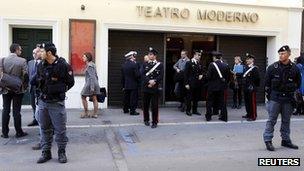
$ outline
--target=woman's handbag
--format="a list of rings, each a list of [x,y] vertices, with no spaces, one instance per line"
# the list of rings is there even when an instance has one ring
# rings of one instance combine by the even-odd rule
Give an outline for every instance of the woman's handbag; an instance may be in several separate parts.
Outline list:
[[[105,87],[101,87],[100,90],[100,94],[97,94],[97,100],[99,103],[103,103],[105,101],[105,97],[107,97],[107,92]],[[93,99],[92,96],[91,98],[90,96],[89,101],[91,101],[92,103]]]
[[[22,87],[22,81],[19,77],[11,75],[8,74],[4,72],[4,66],[3,68],[4,62],[4,58],[1,59],[0,72],[0,87],[4,88],[17,93],[21,91]]]

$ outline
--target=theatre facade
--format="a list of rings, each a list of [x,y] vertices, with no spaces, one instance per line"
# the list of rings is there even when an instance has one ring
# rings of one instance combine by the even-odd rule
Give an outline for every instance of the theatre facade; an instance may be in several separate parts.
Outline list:
[[[159,51],[158,59],[164,63],[165,73],[161,103],[166,106],[175,104],[174,87],[173,79],[174,73],[172,66],[177,60],[182,49],[188,50],[191,56],[194,49],[203,49],[202,64],[206,66],[212,61],[209,52],[216,50],[222,51],[225,60],[232,66],[234,56],[238,55],[244,57],[247,52],[256,55],[256,63],[260,70],[260,75],[264,76],[267,65],[278,60],[277,49],[283,45],[288,44],[292,51],[292,58],[299,56],[301,51],[302,1],[298,0],[289,0],[249,1],[245,2],[228,0],[215,0],[211,1],[195,0],[155,0],[151,1],[139,0],[94,0],[86,1],[82,0],[46,1],[31,0],[29,5],[29,1],[6,1],[1,3],[0,10],[0,53],[1,57],[9,55],[9,46],[12,42],[21,44],[24,50],[22,55],[27,59],[31,59],[32,50],[38,42],[53,41],[58,49],[58,55],[64,57],[72,66],[75,72],[76,85],[68,92],[66,104],[68,108],[81,108],[80,92],[84,83],[84,77],[83,72],[84,64],[81,60],[83,52],[90,52],[94,55],[100,84],[108,89],[108,97],[101,107],[120,107],[122,99],[122,92],[120,82],[120,67],[124,60],[124,54],[131,50],[138,51],[138,61],[141,62],[149,46],[153,47]],[[261,87],[258,94],[258,102],[264,102],[263,88]],[[26,97],[23,104],[29,104]]]

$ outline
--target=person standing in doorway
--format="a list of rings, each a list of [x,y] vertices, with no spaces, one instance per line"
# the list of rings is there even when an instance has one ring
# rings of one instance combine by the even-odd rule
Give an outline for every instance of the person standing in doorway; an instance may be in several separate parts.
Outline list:
[[[20,57],[22,50],[21,46],[18,44],[13,43],[10,47],[10,55],[7,57],[2,59],[2,72],[3,72],[9,75],[15,76],[15,77],[20,79],[23,83],[23,85],[20,91],[16,92],[10,90],[6,88],[2,88],[0,93],[2,94],[3,99],[2,122],[2,133],[1,137],[5,138],[9,138],[8,134],[9,132],[9,125],[11,106],[12,101],[13,103],[13,110],[14,124],[17,138],[23,137],[29,134],[23,131],[22,126],[21,113],[22,100],[25,92],[28,86],[29,77],[28,76],[28,69],[26,59]]]
[[[243,75],[243,82],[244,96],[246,111],[246,115],[242,117],[247,119],[247,121],[255,121],[257,117],[257,111],[256,96],[257,88],[259,87],[260,83],[259,69],[258,68],[254,63],[255,59],[254,55],[247,53],[246,56],[246,66],[245,71]]]
[[[242,79],[244,72],[244,65],[242,63],[241,57],[239,56],[234,57],[234,59],[235,63],[233,69],[233,81],[230,83],[234,83],[232,84],[233,96],[233,104],[232,108],[235,109],[241,109],[242,103]]]
[[[140,114],[136,111],[138,104],[138,91],[140,84],[140,71],[139,66],[136,61],[136,57],[137,53],[136,51],[131,51],[125,55],[126,60],[124,64],[122,65],[121,74],[121,78],[122,89],[124,94],[123,107],[123,112],[125,113],[129,113],[130,111],[130,115],[138,115]]]
[[[152,115],[152,124],[151,128],[156,128],[159,121],[159,107],[158,100],[159,102],[160,89],[162,84],[163,78],[163,72],[164,72],[162,63],[157,61],[157,56],[158,52],[150,46],[148,54],[149,58],[149,62],[144,63],[143,67],[142,78],[142,83],[143,101],[143,105],[144,123],[146,126],[150,126],[150,119],[149,110],[151,105]]]
[[[29,78],[31,81],[36,74],[37,68],[37,67],[41,60],[41,55],[39,45],[37,45],[35,49],[33,51],[33,59],[28,62]],[[36,87],[29,84],[29,88],[30,96],[31,105],[33,112],[33,121],[27,125],[30,126],[37,126],[38,124],[38,123],[35,117],[36,111],[36,101],[37,103],[36,94]]]
[[[190,61],[186,62],[184,73],[184,86],[186,90],[186,115],[191,116],[193,114],[197,115],[201,115],[201,113],[199,113],[197,109],[198,105],[198,102],[202,95],[201,93],[203,76],[203,69],[201,64],[200,63],[201,55],[201,51],[197,50],[194,53],[193,57]],[[192,114],[191,111],[191,107],[192,109]]]
[[[207,102],[206,107],[207,105],[207,109],[205,117],[206,117],[206,121],[210,121],[212,119],[212,115],[216,114],[220,109],[220,113],[219,120],[221,120],[226,122],[228,121],[226,101],[227,99],[227,90],[228,84],[230,80],[230,76],[231,72],[227,63],[222,62],[222,53],[214,51],[210,54],[213,56],[213,61],[215,62],[210,63],[207,73],[208,87]]]
[[[183,112],[185,111],[185,103],[184,105],[185,99],[186,91],[184,83],[184,72],[186,64],[189,60],[188,56],[188,52],[186,50],[182,50],[181,53],[181,58],[175,63],[173,67],[176,72],[175,77],[175,83],[176,81],[175,88],[176,92],[180,102],[179,110],[180,109],[182,113]]]

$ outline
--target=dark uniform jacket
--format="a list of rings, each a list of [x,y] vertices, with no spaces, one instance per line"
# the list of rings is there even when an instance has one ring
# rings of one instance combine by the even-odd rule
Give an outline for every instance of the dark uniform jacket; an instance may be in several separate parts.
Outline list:
[[[254,68],[249,72],[245,75],[245,73],[251,68],[247,66],[246,65],[243,79],[243,87],[246,92],[246,90],[249,91],[257,91],[257,89],[260,85],[260,80],[259,71],[257,66],[253,66]]]
[[[150,71],[154,66],[158,62],[151,62],[151,61],[143,64],[143,69],[141,75],[142,73],[142,90],[143,92],[152,93],[158,93],[161,88],[161,84],[163,80],[163,65],[161,62],[160,64],[150,75],[146,76],[146,73]],[[150,79],[151,80],[155,80],[156,82],[156,83],[152,88],[148,87]]]
[[[32,79],[31,84],[36,86],[40,94],[39,93],[39,98],[44,101],[47,102],[57,102],[65,100],[65,94],[69,89],[73,87],[75,82],[74,79],[73,72],[71,66],[66,62],[64,58],[60,57],[56,57],[56,60],[52,63],[54,64],[49,64],[46,60],[42,60],[39,64],[37,70],[37,75]]]
[[[184,73],[184,85],[189,85],[191,89],[192,88],[197,88],[202,86],[203,79],[199,80],[199,75],[203,75],[203,68],[199,61],[198,61],[191,60],[186,63]]]
[[[207,75],[208,87],[208,91],[219,91],[227,89],[230,78],[231,72],[229,67],[228,64],[225,63],[220,60],[218,60],[215,62],[218,66],[219,70],[220,70],[223,77],[223,79],[221,79],[213,63],[210,63],[208,68]]]
[[[140,84],[140,76],[139,65],[135,62],[128,60],[122,65],[122,69],[121,71],[122,75],[121,80],[122,88],[124,88],[126,90],[131,90],[138,89]]]
[[[265,81],[265,85],[266,97],[271,100],[278,102],[291,102],[291,100],[294,100],[294,92],[298,89],[300,88],[301,82],[301,75],[299,70],[295,64],[291,62],[289,64],[285,65],[278,61],[268,67],[266,72]]]

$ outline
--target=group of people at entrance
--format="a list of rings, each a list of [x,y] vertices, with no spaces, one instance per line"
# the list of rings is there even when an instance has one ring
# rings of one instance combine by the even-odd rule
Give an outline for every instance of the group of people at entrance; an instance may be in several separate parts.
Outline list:
[[[244,92],[246,111],[247,113],[243,117],[250,121],[255,121],[257,116],[256,109],[256,93],[257,89],[260,84],[260,79],[258,67],[254,65],[255,56],[248,53],[246,55],[246,62],[244,65],[239,56],[235,56],[235,64],[232,71],[226,62],[224,62],[222,58],[222,53],[214,51],[211,53],[213,60],[207,68],[200,63],[201,53],[200,51],[195,51],[192,59],[188,59],[188,52],[182,49],[181,58],[177,61],[173,67],[176,72],[175,77],[176,82],[174,91],[179,98],[180,104],[179,108],[181,112],[185,112],[189,117],[193,114],[198,115],[202,115],[197,110],[198,103],[202,98],[203,94],[202,91],[207,91],[207,101],[206,106],[207,108],[205,116],[207,121],[211,120],[213,115],[219,115],[219,120],[228,121],[227,108],[227,91],[229,87],[234,91],[233,99],[234,103],[232,107],[240,109],[242,104],[242,95]]]
[[[202,51],[194,51],[192,59],[189,59],[187,51],[183,50],[180,58],[173,67],[176,71],[175,80],[176,82],[175,91],[179,95],[181,104],[179,108],[189,116],[193,115],[201,115],[197,109],[199,101],[202,95],[201,90],[205,87],[207,91],[207,108],[205,116],[206,121],[210,121],[213,115],[219,115],[219,120],[228,122],[227,107],[227,90],[230,86],[234,93],[233,99],[234,101],[233,108],[241,109],[242,102],[242,92],[244,95],[245,106],[247,114],[242,117],[249,121],[253,121],[257,119],[256,96],[257,89],[260,85],[260,78],[259,69],[255,64],[255,56],[248,53],[246,55],[246,63],[244,64],[239,56],[235,56],[235,64],[232,70],[223,60],[222,53],[215,51],[211,53],[213,60],[207,68],[200,63]],[[301,92],[304,85],[300,70],[303,63],[296,65],[289,59],[291,52],[290,47],[286,45],[281,47],[278,51],[280,59],[276,62],[268,67],[265,76],[265,93],[268,100],[267,105],[267,109],[269,116],[263,136],[267,150],[271,151],[275,150],[272,143],[274,128],[278,118],[278,114],[282,114],[282,124],[280,129],[282,140],[281,145],[288,148],[297,149],[299,148],[291,142],[290,135],[290,119],[295,107],[298,106],[298,110],[302,109],[303,101],[303,95]],[[163,77],[163,65],[156,60],[157,51],[151,48],[148,54],[148,59],[141,65],[136,62],[136,58],[137,52],[132,51],[125,55],[126,60],[122,67],[122,85],[124,93],[124,113],[130,113],[132,115],[140,115],[136,111],[138,100],[138,90],[141,86],[143,94],[143,104],[144,124],[149,126],[149,111],[150,103],[152,106],[152,128],[156,128],[159,116],[158,109],[158,102],[161,89],[161,84]],[[300,104],[295,98],[295,94],[301,97],[302,101]],[[304,58],[299,57],[298,61]]]

